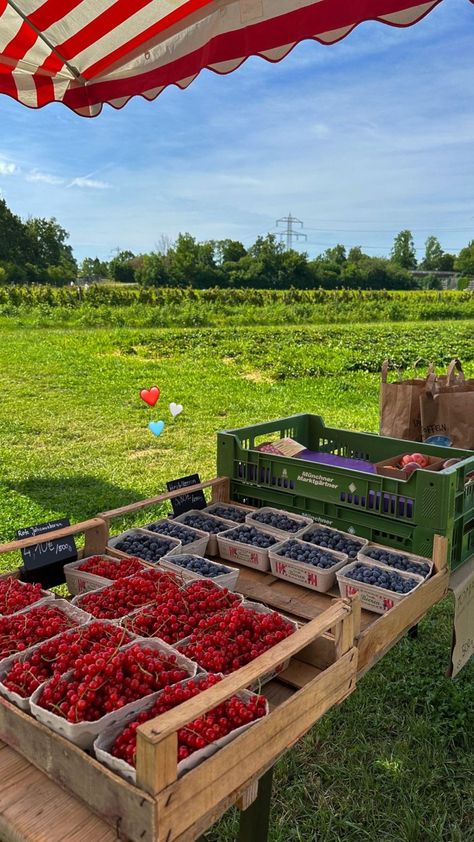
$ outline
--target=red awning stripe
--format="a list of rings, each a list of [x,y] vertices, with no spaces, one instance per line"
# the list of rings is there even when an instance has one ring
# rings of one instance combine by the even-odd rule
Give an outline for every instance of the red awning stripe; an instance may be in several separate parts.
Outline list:
[[[185,88],[204,67],[222,74],[231,72],[250,56],[258,55],[270,61],[279,61],[300,41],[311,38],[325,44],[337,42],[363,21],[376,20],[396,26],[406,26],[422,18],[442,0],[435,0],[321,0],[222,0],[218,5],[212,0],[81,0],[45,0],[32,10],[33,0],[14,0],[28,20],[23,21],[7,0],[0,0],[0,91],[33,106],[59,100],[80,113],[91,115],[98,113],[105,101],[119,108],[132,96],[141,95],[152,100],[170,83]]]

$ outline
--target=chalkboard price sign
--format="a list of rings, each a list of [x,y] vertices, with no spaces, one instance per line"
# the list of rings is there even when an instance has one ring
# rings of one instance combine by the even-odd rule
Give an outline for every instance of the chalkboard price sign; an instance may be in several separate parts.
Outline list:
[[[204,496],[204,492],[200,490],[191,493],[176,497],[171,500],[174,516],[177,516],[192,509],[203,509],[207,504]],[[189,476],[173,480],[167,483],[168,492],[195,485],[200,484],[201,480],[198,474],[194,474]]]
[[[66,537],[32,545],[21,550],[25,570],[35,570],[59,562],[73,561],[77,559],[77,551],[73,536]],[[21,539],[38,536],[70,526],[70,519],[53,520],[34,526],[17,530],[17,538]]]

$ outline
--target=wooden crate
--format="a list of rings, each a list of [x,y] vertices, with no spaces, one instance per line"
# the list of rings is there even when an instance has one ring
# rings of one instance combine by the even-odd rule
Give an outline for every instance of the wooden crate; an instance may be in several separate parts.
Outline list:
[[[445,538],[435,539],[434,575],[420,586],[414,594],[383,616],[360,610],[360,600],[341,600],[335,590],[323,595],[242,566],[237,589],[247,597],[284,612],[304,624],[295,634],[212,688],[162,716],[139,727],[137,751],[137,786],[131,785],[80,750],[7,702],[0,698],[0,746],[0,770],[3,756],[10,769],[25,763],[12,748],[56,783],[42,784],[50,795],[57,783],[75,796],[73,809],[79,826],[56,839],[83,840],[82,827],[89,826],[91,842],[123,839],[132,842],[193,842],[233,804],[246,808],[254,799],[258,780],[328,709],[341,702],[355,689],[357,679],[391,648],[448,591],[447,548]],[[290,656],[290,666],[264,688],[271,705],[271,714],[178,781],[177,774],[177,731],[192,718],[197,717]],[[43,537],[62,537],[84,531],[86,535],[84,555],[104,553],[111,520],[160,503],[183,492],[176,491],[103,513],[99,517]],[[12,819],[0,818],[0,837],[7,842],[57,842],[52,831],[38,836],[24,818],[25,807],[13,808],[7,794],[4,801]],[[212,501],[229,502],[229,480],[217,478],[190,489],[212,488]],[[37,543],[35,538],[0,546],[0,554]],[[35,791],[30,795],[40,823],[42,814]],[[41,774],[28,765],[29,778]]]
[[[279,644],[221,682],[188,702],[140,727],[137,745],[137,786],[131,785],[87,754],[2,698],[0,702],[0,740],[69,792],[115,830],[118,838],[138,842],[192,842],[233,804],[248,805],[255,795],[255,786],[261,776],[332,706],[341,702],[355,689],[357,669],[357,651],[354,645],[358,619],[357,600],[336,600],[315,618]],[[178,780],[177,774],[177,731],[190,720],[201,715],[241,689],[250,685],[289,657],[289,668],[267,686],[272,713]],[[59,537],[85,531],[87,552],[100,553],[107,538],[106,522],[100,518],[85,524],[78,524],[54,534]],[[334,633],[334,661],[322,668],[299,659],[299,653],[310,646],[315,648],[331,629]],[[0,546],[0,553],[19,549],[32,539]],[[2,838],[23,839],[6,826]],[[95,537],[86,538],[90,530]]]
[[[447,593],[449,580],[447,540],[441,536],[435,536],[433,558],[433,575],[418,588],[414,594],[382,616],[366,610],[361,610],[360,631],[355,641],[359,650],[358,669],[360,676],[376,662]],[[241,566],[237,589],[245,596],[282,611],[301,622],[307,622],[320,615],[340,595],[337,587],[324,594],[306,590],[298,585],[282,581],[269,572],[265,573]],[[334,634],[326,633],[315,646],[308,646],[298,657],[319,668],[323,668],[334,662],[335,654]],[[109,524],[115,518],[130,514],[145,508],[160,505],[166,500],[183,492],[176,491],[137,502],[99,515]],[[212,502],[234,502],[229,499],[230,482],[228,478],[215,478],[186,490],[195,491],[210,487],[212,491]]]

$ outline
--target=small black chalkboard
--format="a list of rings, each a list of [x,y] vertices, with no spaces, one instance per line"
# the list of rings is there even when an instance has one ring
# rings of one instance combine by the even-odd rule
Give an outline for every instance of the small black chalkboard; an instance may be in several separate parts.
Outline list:
[[[204,492],[202,490],[176,497],[171,500],[174,516],[182,514],[192,509],[203,509],[207,504],[205,499]],[[178,489],[200,484],[201,481],[198,473],[187,477],[179,478],[166,483],[168,491],[173,491]]]
[[[77,560],[77,551],[73,536],[36,544],[22,549],[21,551],[26,571],[35,570],[45,567],[54,563],[72,561]],[[27,528],[17,529],[17,538],[22,539],[41,535],[64,528],[70,525],[70,519],[53,520]]]

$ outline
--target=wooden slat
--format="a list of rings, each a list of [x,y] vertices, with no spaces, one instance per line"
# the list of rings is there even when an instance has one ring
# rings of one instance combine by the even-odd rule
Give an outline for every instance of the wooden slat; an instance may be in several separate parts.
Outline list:
[[[351,649],[346,655],[276,709],[271,715],[259,721],[250,729],[206,761],[205,765],[189,772],[157,796],[158,810],[158,842],[188,842],[196,838],[196,829],[203,825],[208,827],[250,783],[256,776],[260,776],[282,754],[289,748],[332,706],[339,703],[351,693],[355,686],[357,662],[357,649]]]
[[[310,682],[320,674],[321,670],[314,666],[300,661],[297,659],[293,658],[288,667],[278,675],[278,679],[282,682],[296,688],[300,689]],[[261,691],[265,693],[265,688]]]
[[[0,739],[19,752],[29,761],[55,781],[68,789],[113,827],[120,829],[120,833],[134,842],[154,842],[156,813],[154,801],[146,794],[111,772],[81,750],[8,702],[0,697]]]
[[[449,570],[445,568],[427,581],[411,595],[404,599],[400,603],[378,619],[369,627],[365,629],[357,639],[357,644],[359,651],[359,671],[362,675],[375,663],[414,625],[425,615],[429,608],[441,600],[447,592],[449,583]]]
[[[221,703],[240,690],[250,686],[261,677],[298,652],[310,642],[347,617],[351,610],[350,600],[339,600],[322,615],[308,623],[264,653],[217,684],[175,708],[143,724],[138,731],[139,735],[156,744],[162,741],[170,734],[185,726],[189,722]]]
[[[95,518],[44,534],[18,540],[0,545],[0,554],[19,550],[27,547],[34,546],[40,543],[82,533],[86,533],[86,544],[92,552],[98,551],[102,552],[107,542],[108,534],[108,528],[106,522],[100,516]],[[89,532],[89,546],[87,543],[87,536]],[[100,548],[99,550],[93,550],[96,546]]]
[[[159,495],[132,503],[115,509],[100,513],[99,517],[108,521],[113,518],[120,517],[140,510],[146,508],[160,504],[174,498],[199,491],[208,488],[222,488],[224,483],[228,482],[227,478],[218,477],[202,482],[202,483],[168,492],[163,493]]]
[[[88,839],[92,842],[115,842],[118,838],[116,831],[108,826],[103,820],[93,815],[88,808],[63,790],[12,749],[3,744],[0,753],[0,776],[2,783],[0,790],[0,839],[4,842],[83,842]]]

